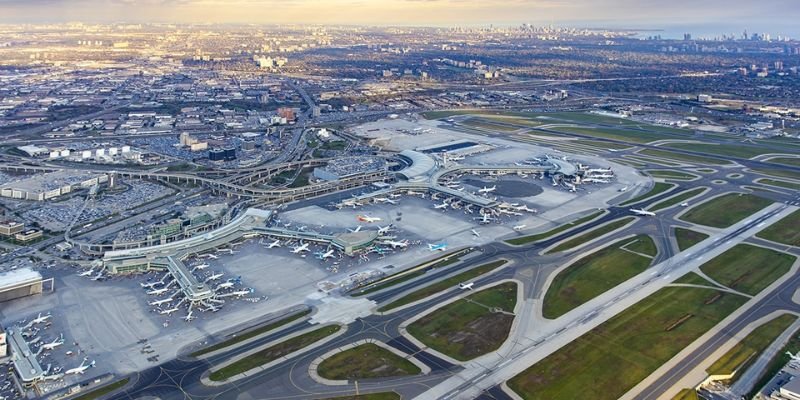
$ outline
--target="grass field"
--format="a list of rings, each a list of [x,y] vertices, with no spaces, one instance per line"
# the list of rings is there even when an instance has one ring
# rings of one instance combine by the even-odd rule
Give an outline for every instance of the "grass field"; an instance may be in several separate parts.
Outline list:
[[[800,180],[800,174],[794,171],[786,170],[775,169],[765,168],[754,168],[753,171],[761,174],[776,177],[783,178],[787,178],[791,179]]]
[[[584,233],[571,239],[565,241],[545,253],[554,253],[571,249],[579,246],[583,244],[608,233],[616,230],[626,225],[635,219],[633,217],[625,217],[613,221],[604,225]]]
[[[637,152],[637,154],[668,159],[683,162],[698,164],[723,165],[730,164],[730,162],[722,159],[686,154],[665,150],[645,149]]]
[[[683,389],[671,399],[674,400],[700,400],[695,389]]]
[[[640,235],[633,238],[623,239],[606,248],[591,254],[579,260],[560,272],[553,280],[545,295],[543,303],[543,314],[546,318],[555,319],[594,298],[645,270],[651,265],[652,259],[624,250],[623,246],[629,250],[651,255],[656,255],[656,245],[648,235]]]
[[[796,190],[800,190],[800,183],[795,183],[781,180],[777,180],[765,178],[760,178],[756,180],[756,183],[773,186]]]
[[[602,141],[594,140],[584,139],[580,139],[573,142],[568,142],[581,145],[585,145],[601,149],[624,150],[632,148],[634,146],[613,142]]]
[[[381,393],[361,394],[359,395],[345,396],[323,399],[326,400],[400,400],[401,396],[395,392],[379,392]]]
[[[744,297],[708,289],[680,287],[665,287],[546,357],[509,381],[510,388],[527,400],[576,399],[586,398],[587,388],[591,388],[591,399],[596,400],[608,400],[617,399],[684,348],[718,323],[746,301]]]
[[[645,193],[630,200],[624,202],[619,205],[621,206],[625,206],[637,203],[647,199],[665,192],[671,189],[677,185],[670,183],[660,182],[656,182],[651,190]]]
[[[703,264],[700,268],[706,275],[723,285],[747,294],[755,295],[787,272],[795,260],[794,256],[769,249],[745,244],[738,244],[725,252]]]
[[[378,308],[378,312],[384,312],[420,300],[458,285],[459,283],[468,282],[477,277],[493,270],[506,263],[506,260],[499,260],[494,262],[488,263],[468,270],[408,294],[384,306]]]
[[[797,210],[784,218],[761,231],[756,234],[757,237],[793,246],[800,246],[800,210]]]
[[[125,378],[107,385],[96,389],[81,395],[72,399],[73,400],[92,400],[100,398],[121,388],[125,386],[129,382],[130,378]]]
[[[319,328],[276,344],[253,354],[245,357],[217,370],[213,371],[209,374],[209,379],[213,381],[223,381],[241,373],[266,364],[306,347],[320,340],[337,332],[341,329],[341,325],[331,325]]]
[[[648,174],[655,178],[659,178],[681,180],[691,180],[696,178],[699,176],[689,173],[680,171],[672,170],[645,170]]]
[[[335,380],[352,380],[415,375],[421,373],[421,369],[409,361],[378,345],[371,343],[365,343],[331,356],[322,361],[318,366],[317,372],[323,378]]]
[[[665,147],[693,151],[728,157],[749,158],[765,154],[774,153],[774,150],[767,148],[757,146],[739,145],[722,145],[698,143],[671,143],[663,146]]]
[[[687,200],[702,193],[706,189],[702,188],[696,188],[681,192],[674,196],[659,202],[649,207],[648,210],[652,211],[656,211],[660,210],[679,204],[683,203]]]
[[[407,328],[409,333],[426,345],[457,360],[465,361],[495,350],[500,347],[507,337],[514,318],[510,313],[514,310],[517,298],[517,284],[510,282],[479,291],[465,298],[444,306],[410,324]],[[493,312],[495,308],[507,313]]]
[[[291,322],[302,318],[311,313],[311,310],[309,309],[286,318],[263,326],[258,327],[252,330],[235,336],[229,339],[213,345],[191,353],[191,357],[197,357],[206,354],[228,347],[264,333],[274,330]]]
[[[800,158],[792,157],[778,157],[767,160],[767,162],[791,166],[800,167]]]
[[[550,130],[568,134],[575,134],[579,135],[605,139],[609,139],[623,141],[627,143],[635,143],[642,144],[660,140],[676,138],[674,135],[668,135],[651,132],[647,132],[623,129],[607,128],[577,127],[555,127]]]
[[[752,194],[729,193],[715,198],[694,207],[680,217],[684,221],[702,225],[720,228],[727,228],[772,204],[772,201]]]
[[[709,237],[707,234],[684,228],[676,227],[674,231],[679,250],[682,251],[689,248],[702,241]]]
[[[694,272],[690,272],[671,282],[678,284],[690,284],[708,286],[712,286],[712,283],[707,280],[698,274]]]
[[[784,314],[774,319],[773,319],[758,327],[740,341],[732,348],[710,366],[706,371],[711,375],[726,375],[735,372],[739,372],[728,382],[731,384],[737,380],[741,375],[775,339],[789,327],[798,318],[790,314]]]
[[[504,132],[512,132],[516,131],[521,128],[509,126],[482,118],[476,117],[463,120],[463,124],[471,127],[489,130]]]
[[[522,245],[535,242],[549,238],[574,227],[590,221],[604,213],[599,211],[555,228],[543,233],[519,237],[517,238],[506,240],[507,243],[514,245]]]
[[[745,397],[749,399],[753,397],[784,365],[789,362],[790,358],[785,352],[790,352],[796,355],[800,350],[800,331],[796,331],[788,342],[776,354],[770,361],[762,373],[754,387],[754,389]]]

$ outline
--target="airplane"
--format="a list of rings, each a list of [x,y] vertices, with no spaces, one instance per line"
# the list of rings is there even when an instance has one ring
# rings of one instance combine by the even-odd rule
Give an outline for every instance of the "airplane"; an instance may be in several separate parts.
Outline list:
[[[308,250],[309,244],[307,243],[303,243],[299,246],[294,247],[291,251],[291,253],[296,254],[298,254]]]
[[[142,288],[149,289],[154,287],[157,285],[161,284],[163,283],[158,281],[156,282],[144,283],[140,283],[140,285]]]
[[[355,233],[359,232],[362,228],[364,226],[360,225],[358,226],[354,229],[348,229],[351,233]]]
[[[471,229],[471,233],[476,237],[480,237],[480,233],[474,229]]]
[[[430,251],[446,251],[447,247],[447,244],[443,242],[444,243],[434,244],[430,244],[429,242],[428,246]]]
[[[189,312],[184,318],[183,317],[184,321],[189,322],[197,318],[193,316],[193,311],[189,311]]]
[[[618,190],[620,192],[624,192],[628,190],[628,186],[626,186]]]
[[[206,282],[211,281],[217,280],[223,276],[223,273],[217,273],[209,276],[206,280]]]
[[[179,310],[179,308],[178,307],[174,307],[174,308],[163,310],[159,312],[159,314],[164,315],[170,315],[175,312]]]
[[[389,194],[389,197],[393,199],[396,199],[401,197],[401,194]]]
[[[391,224],[384,227],[377,227],[379,228],[378,231],[377,231],[379,235],[382,235],[386,233],[390,230],[392,226]]]
[[[445,209],[450,205],[447,203],[441,203],[443,204],[434,205],[434,208],[437,209]]]
[[[214,289],[216,290],[220,290],[233,287],[234,286],[234,282],[229,281],[220,284]]]
[[[63,334],[61,334],[59,338],[55,339],[51,342],[47,343],[41,345],[41,349],[47,350],[51,350],[65,343],[64,342]]]
[[[382,219],[378,217],[372,217],[368,216],[358,215],[356,219],[362,222],[372,223],[374,222],[381,221]]]
[[[785,354],[789,355],[791,360],[789,361],[794,362],[800,362],[800,354],[792,354],[791,352],[787,351]]]
[[[93,269],[89,269],[87,270],[82,272],[77,275],[79,276],[84,277],[92,275],[93,271]]]
[[[159,295],[164,293],[169,289],[165,288],[161,288],[159,289],[155,289],[147,292],[148,295]]]
[[[633,208],[629,210],[637,215],[644,216],[654,216],[657,215],[653,212],[648,211],[641,209],[637,209]]]
[[[40,312],[37,317],[30,321],[30,326],[37,324],[42,323],[51,318],[51,315],[49,314],[43,316]]]
[[[276,240],[268,245],[267,244],[267,248],[271,249],[276,247],[280,247],[281,246],[281,242],[280,241],[276,239]]]
[[[174,300],[172,299],[174,298],[171,297],[167,298],[150,302],[149,305],[154,306],[159,306],[163,304],[169,303],[170,302]]]
[[[459,289],[464,290],[472,290],[473,286],[474,286],[474,282],[469,282],[471,283],[459,283]]]
[[[375,198],[375,200],[376,202],[392,204],[394,205],[398,204],[398,201],[396,200],[391,199],[387,198]]]
[[[687,202],[683,202],[685,203],[681,203],[680,206],[683,207],[688,207],[689,205],[689,203]]]
[[[409,244],[407,240],[403,241],[399,241],[387,240],[388,241],[383,241],[382,244],[388,245],[392,247],[392,249],[401,248],[406,248]]]
[[[496,190],[496,185],[495,185],[491,187],[483,187],[483,188],[478,190],[478,193],[488,193],[492,192]]]
[[[91,278],[92,281],[96,281],[102,278],[103,276],[102,271],[99,271],[97,275]]]
[[[523,206],[518,206],[513,208],[518,211],[523,211],[527,212],[536,213],[537,211],[536,209],[532,209],[530,208],[526,205],[521,205]]]
[[[247,289],[233,292],[230,294],[238,297],[241,297],[245,295],[253,293],[254,290],[251,288],[249,289]]]
[[[324,260],[328,258],[333,258],[335,250],[333,249],[331,249],[324,253],[320,252],[316,253],[317,258],[321,260]]]
[[[199,270],[203,270],[209,267],[209,264],[199,264],[194,267],[194,269]]]
[[[209,258],[217,260],[218,258],[219,257],[213,254],[207,254],[206,256]]]
[[[513,230],[518,231],[519,231],[525,228],[527,226],[524,224],[520,224],[522,225],[517,225],[513,227]]]
[[[86,365],[86,361],[88,361],[88,357],[83,360],[79,366],[65,371],[64,374],[67,375],[84,374],[86,370],[95,366],[95,361],[92,361],[90,364]]]
[[[483,224],[489,224],[493,219],[492,217],[487,214],[483,214],[481,218],[480,219],[480,223]]]

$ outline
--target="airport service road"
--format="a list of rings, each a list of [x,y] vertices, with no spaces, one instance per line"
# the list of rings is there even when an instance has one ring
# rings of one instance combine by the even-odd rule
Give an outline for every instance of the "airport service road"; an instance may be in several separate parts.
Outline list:
[[[521,327],[511,335],[520,350],[507,355],[491,354],[465,364],[465,369],[451,378],[420,395],[416,399],[474,399],[483,392],[510,379],[530,366],[641,300],[667,285],[673,280],[694,269],[753,235],[764,227],[779,220],[798,208],[774,203],[760,212],[714,235],[697,245],[651,268],[611,290],[576,308],[550,324],[549,333],[531,338],[525,335],[527,328]]]

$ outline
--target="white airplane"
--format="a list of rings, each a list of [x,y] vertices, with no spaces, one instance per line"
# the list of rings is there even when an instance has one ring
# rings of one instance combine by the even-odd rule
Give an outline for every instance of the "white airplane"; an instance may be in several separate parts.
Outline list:
[[[483,224],[489,224],[493,219],[492,217],[487,214],[483,214],[481,218],[480,219],[480,223]]]
[[[628,190],[628,186],[626,186],[618,190],[620,192],[624,192]]]
[[[276,238],[276,240],[268,245],[267,246],[268,249],[271,249],[276,247],[280,247],[281,245],[281,244],[280,240],[277,240]]]
[[[381,221],[382,219],[378,217],[373,217],[361,215],[358,215],[356,219],[362,222],[372,223],[374,222]]]
[[[471,231],[472,235],[476,237],[480,237],[480,233],[474,229],[471,229]]]
[[[167,298],[150,302],[149,305],[154,306],[159,306],[163,304],[169,303],[170,302],[174,300],[172,299],[174,298],[171,297]]]
[[[150,295],[159,295],[164,293],[169,289],[165,288],[159,288],[161,289],[156,289],[148,291],[147,294]]]
[[[201,264],[194,266],[194,268],[192,269],[199,270],[203,270],[209,267],[209,264]]]
[[[478,190],[478,193],[487,193],[494,192],[496,189],[496,185],[495,185],[491,187],[483,187],[483,188]]]
[[[291,253],[296,254],[298,254],[308,250],[309,244],[307,243],[302,243],[301,245],[294,247],[291,251]]]
[[[206,282],[210,281],[214,281],[217,280],[223,276],[223,273],[217,273],[210,275],[206,280]]]
[[[78,276],[84,277],[92,275],[93,271],[93,269],[88,269],[78,274]]]
[[[174,308],[163,310],[159,312],[159,314],[164,315],[170,315],[175,312],[179,310],[179,308],[178,307],[174,307]]]
[[[62,333],[59,338],[55,339],[51,342],[43,344],[42,343],[41,349],[47,350],[51,350],[59,346],[64,344],[64,340],[63,335]]]
[[[785,354],[789,355],[791,360],[791,362],[800,363],[800,353],[796,354],[792,354],[791,352],[787,351]]]
[[[518,206],[513,208],[518,211],[523,211],[532,213],[536,213],[537,211],[536,209],[532,209],[527,206],[529,205],[521,205],[523,206]]]
[[[230,294],[238,297],[246,296],[245,295],[253,293],[253,289],[243,289],[245,290],[235,291]]]
[[[184,318],[183,317],[184,321],[189,322],[197,318],[193,316],[193,311],[189,311],[189,312]]]
[[[689,203],[687,202],[683,202],[685,203],[681,203],[680,206],[683,207],[688,207],[689,205]]]
[[[217,260],[218,258],[219,257],[213,254],[207,254],[206,257]]]
[[[334,256],[335,250],[333,249],[331,249],[324,253],[321,252],[317,253],[317,257],[321,260],[324,260],[328,258],[333,258]]]
[[[391,199],[387,198],[375,198],[375,200],[376,202],[392,204],[394,205],[398,204],[398,201],[396,200]]]
[[[46,321],[51,318],[51,315],[49,314],[43,316],[40,312],[37,317],[30,321],[30,326],[37,324],[42,323]]]
[[[657,215],[653,212],[648,211],[641,209],[637,209],[633,208],[629,210],[637,215],[644,216],[654,216]]]
[[[230,288],[234,286],[234,283],[229,281],[228,282],[224,282],[218,285],[215,289],[216,290],[220,290]]]
[[[92,281],[96,281],[102,278],[103,276],[102,271],[99,271],[97,275],[91,278]]]
[[[350,232],[355,233],[359,232],[362,228],[364,226],[360,225],[358,226],[354,229],[348,229]]]
[[[403,241],[399,241],[387,240],[388,241],[383,241],[382,244],[388,245],[392,247],[392,249],[401,248],[406,248],[409,244],[407,240]]]
[[[430,244],[429,242],[428,246],[430,251],[446,251],[447,247],[447,244],[443,242],[444,243],[434,244]]]
[[[65,375],[69,375],[84,374],[86,370],[95,366],[95,361],[92,361],[89,365],[85,364],[88,359],[89,358],[84,358],[84,359],[79,366],[71,369],[66,370],[64,373]]]
[[[391,224],[384,227],[377,227],[379,228],[377,232],[380,235],[386,234],[391,228],[392,226]]]
[[[389,194],[389,197],[393,199],[396,199],[401,197],[401,194],[396,194],[397,193],[393,194]]]
[[[158,281],[154,282],[146,283],[140,283],[140,285],[142,288],[149,289],[154,287],[157,285],[162,284],[162,282]]]
[[[459,283],[459,289],[464,290],[472,290],[473,286],[474,286],[474,282],[469,282],[471,283]]]
[[[441,204],[435,205],[434,206],[435,209],[444,209],[448,207],[450,205],[446,202]]]
[[[524,224],[520,224],[522,225],[517,225],[513,227],[513,230],[518,231],[519,231],[525,228],[527,226]]]

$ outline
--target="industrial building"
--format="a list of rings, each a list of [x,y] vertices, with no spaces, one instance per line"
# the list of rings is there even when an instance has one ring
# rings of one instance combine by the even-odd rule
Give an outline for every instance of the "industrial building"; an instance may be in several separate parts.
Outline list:
[[[23,268],[6,272],[0,274],[0,302],[10,301],[19,298],[42,293],[45,282],[40,273],[30,268]],[[52,278],[48,280],[52,290]]]
[[[74,172],[60,170],[52,172],[30,176],[14,181],[9,182],[0,186],[0,196],[5,197],[23,200],[43,201],[67,194],[76,189],[87,188],[104,183],[108,182],[108,175],[104,174],[90,173],[75,174]]]

